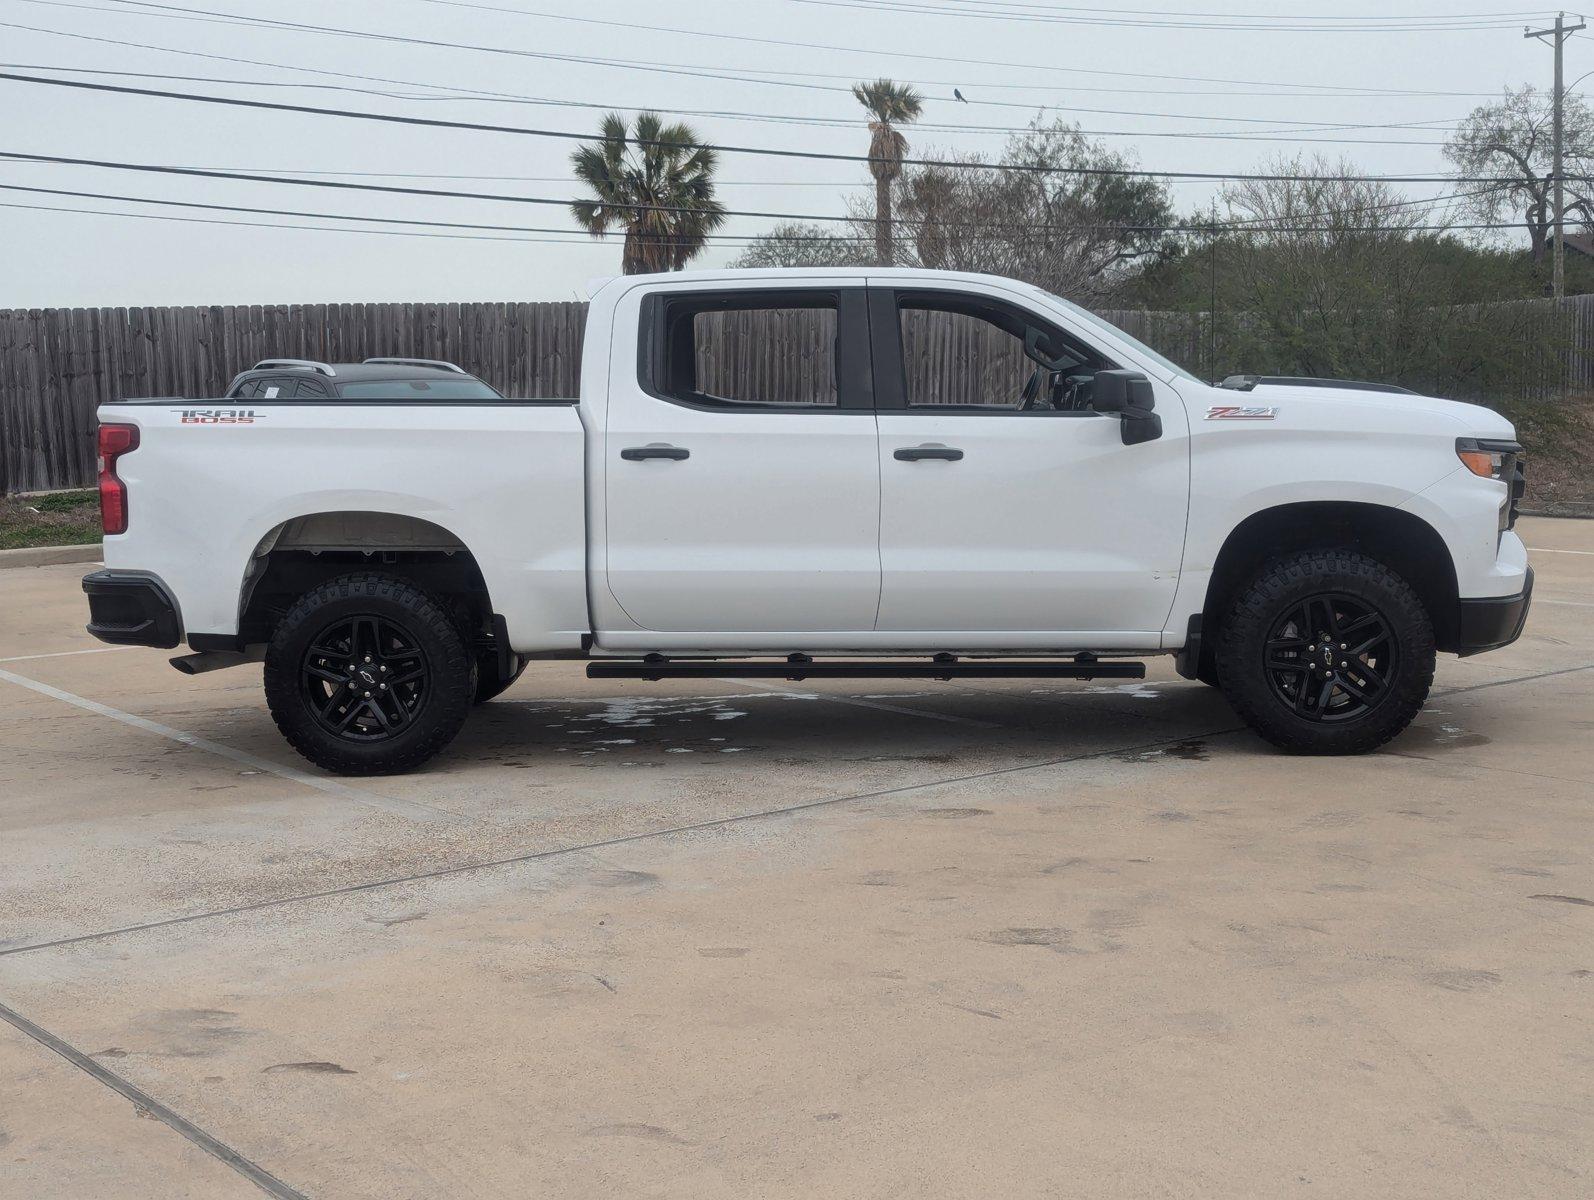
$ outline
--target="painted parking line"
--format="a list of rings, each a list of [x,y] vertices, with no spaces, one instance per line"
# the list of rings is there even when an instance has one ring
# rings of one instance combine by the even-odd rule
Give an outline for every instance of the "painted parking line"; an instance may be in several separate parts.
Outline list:
[[[179,730],[11,672],[0,668],[0,679],[89,712],[226,759],[239,765],[335,796],[413,819],[432,820],[457,816],[447,810],[419,802],[390,797],[352,787],[336,780],[278,764],[250,753]]]
[[[1567,554],[1583,556],[1594,556],[1594,551],[1562,549],[1528,547],[1529,552],[1537,554],[1542,553],[1548,553]]]
[[[0,658],[0,664],[83,655],[121,652],[144,648],[131,646],[109,646],[70,651],[16,656]]]

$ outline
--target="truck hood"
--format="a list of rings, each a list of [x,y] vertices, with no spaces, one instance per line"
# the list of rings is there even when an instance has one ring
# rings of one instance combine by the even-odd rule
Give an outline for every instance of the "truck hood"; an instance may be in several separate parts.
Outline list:
[[[1347,418],[1374,430],[1383,426],[1380,414],[1407,417],[1415,413],[1455,427],[1457,436],[1513,439],[1516,433],[1511,423],[1497,412],[1480,405],[1426,396],[1350,389],[1259,384],[1247,392],[1211,388],[1212,403],[1276,405],[1284,412],[1286,406],[1306,405],[1315,413],[1328,408],[1341,411]]]

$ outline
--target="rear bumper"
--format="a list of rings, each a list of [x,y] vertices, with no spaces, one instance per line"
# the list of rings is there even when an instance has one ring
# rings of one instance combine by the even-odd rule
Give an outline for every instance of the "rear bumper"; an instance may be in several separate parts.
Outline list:
[[[1527,567],[1523,591],[1514,596],[1479,599],[1461,599],[1458,604],[1456,654],[1463,657],[1499,648],[1516,641],[1522,632],[1530,606],[1533,586],[1533,570]]]
[[[86,575],[81,583],[89,601],[90,615],[87,631],[100,640],[112,644],[173,648],[181,641],[181,623],[176,606],[163,584],[152,575],[102,570]]]

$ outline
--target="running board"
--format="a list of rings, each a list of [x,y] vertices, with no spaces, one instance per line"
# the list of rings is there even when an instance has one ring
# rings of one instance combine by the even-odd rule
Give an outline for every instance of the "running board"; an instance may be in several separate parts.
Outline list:
[[[783,661],[746,661],[691,659],[675,660],[652,655],[640,660],[604,659],[589,661],[586,673],[588,678],[625,678],[657,681],[669,678],[780,678],[797,681],[809,678],[908,678],[950,680],[954,678],[1009,678],[1144,679],[1145,663],[1125,661],[1105,662],[1083,654],[1070,661],[1018,661],[995,659],[961,660],[947,654],[928,661],[816,660],[796,654]]]

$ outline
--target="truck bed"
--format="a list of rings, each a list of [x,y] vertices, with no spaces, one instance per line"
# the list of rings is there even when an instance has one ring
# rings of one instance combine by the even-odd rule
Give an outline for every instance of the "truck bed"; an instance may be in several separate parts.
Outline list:
[[[128,489],[129,530],[104,539],[106,566],[154,574],[181,603],[185,636],[237,633],[240,597],[252,560],[289,532],[314,539],[335,538],[336,521],[319,518],[308,531],[293,522],[313,514],[390,514],[436,546],[455,542],[475,557],[497,608],[512,629],[536,636],[538,645],[516,645],[519,651],[578,648],[588,627],[585,581],[585,430],[575,401],[517,400],[425,403],[377,400],[339,400],[316,403],[148,398],[105,405],[99,411],[100,422],[136,425],[139,446],[119,459],[116,470]]]

